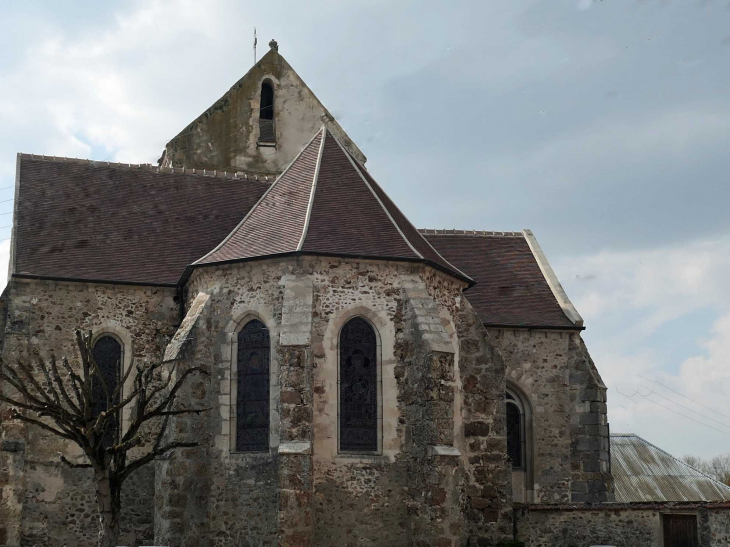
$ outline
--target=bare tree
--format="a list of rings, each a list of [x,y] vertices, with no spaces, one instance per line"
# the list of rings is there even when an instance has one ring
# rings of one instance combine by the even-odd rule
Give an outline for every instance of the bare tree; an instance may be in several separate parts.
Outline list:
[[[682,461],[714,479],[727,485],[730,486],[730,454],[723,454],[707,460],[691,455],[686,455],[681,458]]]
[[[73,468],[89,468],[93,470],[96,486],[100,523],[98,547],[115,547],[118,542],[122,484],[134,471],[177,448],[196,447],[198,442],[165,442],[165,436],[171,416],[204,412],[205,408],[185,408],[175,405],[177,393],[190,375],[196,373],[208,375],[207,371],[199,367],[190,367],[173,380],[173,369],[166,372],[162,362],[138,368],[131,392],[122,394],[122,388],[133,367],[125,371],[114,389],[110,389],[93,355],[91,331],[86,336],[76,330],[76,339],[81,359],[81,369],[78,375],[65,357],[59,363],[53,355],[47,363],[38,358],[38,370],[21,361],[12,366],[0,361],[0,380],[13,387],[16,393],[0,392],[0,400],[12,407],[12,417],[33,425],[78,445],[89,463],[73,463],[61,455],[61,462]],[[132,419],[122,436],[117,430],[123,410],[129,406],[132,410]],[[128,461],[128,452],[138,446],[142,455]],[[98,395],[100,391],[105,410],[99,411]],[[37,378],[42,373],[44,380]]]

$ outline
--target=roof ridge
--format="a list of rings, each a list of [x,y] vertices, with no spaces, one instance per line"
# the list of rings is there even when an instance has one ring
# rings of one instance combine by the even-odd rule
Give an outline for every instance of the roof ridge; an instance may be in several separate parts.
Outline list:
[[[453,272],[458,273],[472,284],[475,282],[469,275],[457,268],[450,262],[436,249],[431,244],[410,221],[397,205],[377,183],[369,172],[367,178],[363,173],[363,168],[366,172],[368,170],[355,159],[345,148],[334,134],[332,136],[348,158],[381,207],[404,240],[417,256],[419,256],[422,260],[426,260],[422,253],[416,249],[412,242],[406,237],[401,228],[392,216],[385,205],[378,196],[367,179],[371,178],[385,196],[396,210],[402,216],[406,223],[410,224],[425,243],[445,264],[452,268]]]
[[[359,165],[351,156],[336,136],[332,135],[335,141],[357,172],[363,182],[369,190],[382,210],[395,228],[403,240],[417,257],[424,261],[423,255],[416,249],[412,243],[403,232],[401,228],[392,216],[367,180],[360,169]],[[329,131],[324,126],[325,133]]]
[[[419,228],[418,232],[423,235],[461,235],[487,237],[524,237],[523,232],[505,231],[470,230],[460,229],[425,229]]]
[[[301,251],[308,232],[315,195],[318,181],[327,132],[327,131],[324,125],[320,130],[322,134],[315,167],[307,210],[300,240],[297,246],[297,251]]]
[[[276,186],[278,182],[282,180],[284,176],[303,154],[322,131],[320,128],[295,157],[286,167],[283,171],[262,195],[259,199],[244,216],[236,226],[217,246],[194,262],[188,267],[200,264],[204,260],[219,250],[238,232],[248,219],[269,194]],[[185,277],[186,273],[184,272],[181,277],[182,280]]]
[[[146,163],[125,163],[59,156],[51,156],[22,153],[18,153],[19,158],[52,163],[67,163],[85,165],[95,165],[112,168],[129,170],[138,169],[156,173],[186,175],[213,178],[236,179],[259,182],[274,182],[279,175],[239,171],[230,172],[226,171],[189,168],[161,167]]]

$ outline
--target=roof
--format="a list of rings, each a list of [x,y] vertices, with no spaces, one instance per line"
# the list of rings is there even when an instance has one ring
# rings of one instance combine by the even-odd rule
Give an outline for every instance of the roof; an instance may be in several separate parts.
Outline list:
[[[405,217],[361,164],[357,162],[334,135],[324,125],[239,224],[216,248],[196,262],[194,266],[295,253],[415,261],[424,262],[470,283],[471,279],[443,258]]]
[[[443,257],[466,272],[476,281],[476,285],[468,289],[465,294],[485,325],[492,326],[560,328],[573,329],[582,327],[582,319],[575,313],[579,321],[571,320],[558,300],[557,289],[552,288],[544,270],[555,277],[546,261],[542,268],[527,238],[530,232],[495,232],[452,230],[421,230],[425,237]],[[573,307],[567,300],[568,310]]]
[[[206,253],[230,232],[270,185],[264,181],[247,180],[243,175],[212,172],[183,173],[175,170],[61,158],[44,157],[21,154],[18,159],[18,186],[16,190],[13,273],[40,277],[147,284],[176,284],[186,266]]]
[[[188,265],[297,252],[420,261],[478,283],[465,293],[485,325],[498,326],[571,329],[580,327],[566,315],[572,309],[531,232],[473,232],[438,230],[416,230],[375,181],[367,170],[340,146],[329,130],[319,132],[276,185],[251,174],[164,168],[20,154],[18,160],[14,238],[12,260],[13,275],[59,279],[175,286]],[[258,226],[257,237],[239,238],[253,226]],[[261,200],[255,215],[251,210]]]
[[[611,469],[615,484],[616,502],[681,501],[709,501],[730,500],[730,487],[711,478],[638,436],[634,434],[611,434],[610,441]]]

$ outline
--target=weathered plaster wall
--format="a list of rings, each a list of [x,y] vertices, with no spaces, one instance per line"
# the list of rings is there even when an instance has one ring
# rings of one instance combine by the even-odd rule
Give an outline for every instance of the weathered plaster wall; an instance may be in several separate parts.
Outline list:
[[[538,503],[610,501],[612,497],[608,467],[608,430],[605,388],[579,334],[572,331],[526,329],[490,329],[491,337],[505,358],[507,380],[523,392],[530,400],[532,415],[532,448],[534,472],[534,502]]]
[[[610,545],[616,547],[661,547],[665,546],[663,534],[663,515],[672,513],[693,514],[697,516],[699,547],[719,547],[727,545],[730,537],[730,505],[706,503],[667,503],[648,504],[580,504],[545,506],[521,506],[515,510],[517,538],[525,542],[525,547],[584,547],[592,545]]]
[[[293,69],[277,51],[271,50],[254,65],[227,93],[167,144],[161,160],[163,166],[229,171],[243,171],[270,175],[280,173],[295,157],[324,123],[357,159],[364,162],[364,156],[326,109]],[[260,97],[261,83],[268,79],[274,87],[274,115],[277,147],[258,146]]]
[[[126,342],[124,349],[128,362],[135,365],[161,358],[165,345],[174,332],[174,325],[178,320],[178,306],[174,301],[175,293],[172,289],[12,279],[7,294],[8,318],[4,334],[3,359],[10,363],[23,359],[48,358],[52,350],[57,357],[68,356],[74,366],[78,366],[74,329],[79,328],[96,332],[112,332]],[[93,484],[89,470],[70,470],[58,462],[59,451],[71,459],[79,456],[72,446],[36,428],[25,426],[9,419],[6,407],[0,410],[0,431],[3,441],[0,453],[0,494],[2,506],[0,513],[0,540],[7,545],[57,545],[65,543],[83,546],[95,544],[98,518]],[[122,539],[126,542],[152,540],[152,468],[142,470],[125,484]]]

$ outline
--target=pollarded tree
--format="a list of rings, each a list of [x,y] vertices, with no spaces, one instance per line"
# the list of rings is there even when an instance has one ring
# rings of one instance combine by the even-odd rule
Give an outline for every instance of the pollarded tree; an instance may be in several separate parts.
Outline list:
[[[178,448],[195,447],[199,443],[183,441],[166,442],[165,436],[171,416],[204,412],[206,408],[187,408],[175,403],[179,390],[192,374],[208,375],[207,371],[199,367],[192,367],[175,376],[172,368],[166,371],[162,362],[137,368],[131,393],[123,393],[122,388],[134,367],[129,367],[115,386],[109,386],[94,357],[91,332],[85,335],[76,330],[76,339],[81,359],[81,368],[76,372],[65,357],[59,361],[52,356],[48,363],[38,358],[37,370],[22,361],[11,365],[0,361],[0,380],[12,389],[0,390],[0,401],[10,405],[13,418],[40,428],[79,446],[89,463],[72,463],[61,454],[61,461],[69,467],[93,469],[96,486],[100,523],[98,546],[115,547],[118,541],[122,483],[137,469]],[[121,436],[117,431],[124,408],[132,409],[130,423]],[[139,453],[133,460],[128,453],[136,447]]]

